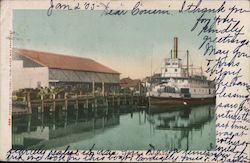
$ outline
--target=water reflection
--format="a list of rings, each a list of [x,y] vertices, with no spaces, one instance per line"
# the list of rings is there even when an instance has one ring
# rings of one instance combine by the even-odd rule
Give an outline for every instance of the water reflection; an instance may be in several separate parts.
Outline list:
[[[155,113],[149,109],[139,109],[134,106],[128,106],[120,108],[102,108],[95,110],[87,110],[70,108],[67,112],[58,107],[54,114],[47,112],[43,114],[35,113],[31,115],[13,117],[12,140],[13,148],[18,149],[29,148],[42,148],[46,149],[57,148],[63,148],[68,145],[73,149],[89,149],[93,144],[97,144],[96,148],[100,149],[127,150],[148,150],[149,144],[153,145],[156,149],[167,150],[175,149],[192,150],[202,150],[213,149],[215,142],[215,129],[214,106],[206,106],[190,108],[186,108],[182,110],[167,111]]]
[[[163,140],[166,145],[166,149],[183,149],[187,150],[192,149],[190,145],[195,145],[200,137],[206,137],[208,133],[211,137],[212,136],[215,140],[215,136],[210,134],[215,132],[214,122],[214,118],[215,112],[212,106],[203,106],[201,107],[187,108],[183,110],[163,112],[164,113],[149,114],[148,119],[149,123],[153,126],[154,130],[161,130],[166,131],[165,139]],[[205,149],[210,150],[214,148],[214,143],[212,140],[209,144],[207,144]],[[212,123],[209,131],[205,131],[204,126],[208,123]]]
[[[66,111],[61,110],[63,109],[59,109],[54,113],[34,114],[30,115],[13,117],[13,122],[12,133],[13,131],[12,140],[13,148],[47,148],[55,148],[62,145],[67,145],[71,143],[79,140],[79,138],[84,139],[91,137],[103,132],[111,127],[119,124],[119,115],[115,112],[109,113],[107,112],[89,111],[77,109],[73,109]]]

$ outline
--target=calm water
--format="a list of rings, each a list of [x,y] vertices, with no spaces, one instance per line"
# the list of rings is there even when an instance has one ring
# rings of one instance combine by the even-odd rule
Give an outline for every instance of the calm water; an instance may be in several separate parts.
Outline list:
[[[35,114],[22,116],[13,117],[12,140],[13,148],[20,149],[26,148],[63,149],[70,145],[72,149],[90,149],[95,144],[95,149],[130,150],[145,150],[149,149],[151,144],[155,149],[168,150],[174,149],[191,150],[212,150],[215,146],[215,113],[214,106],[205,106],[195,107],[187,109],[168,111],[161,110],[161,112],[157,112],[153,109],[139,109],[135,106],[128,106],[126,107],[105,109],[101,108],[96,112],[79,108],[78,111],[72,107],[66,112],[58,108],[55,114],[47,112],[43,114],[39,114],[33,111]]]

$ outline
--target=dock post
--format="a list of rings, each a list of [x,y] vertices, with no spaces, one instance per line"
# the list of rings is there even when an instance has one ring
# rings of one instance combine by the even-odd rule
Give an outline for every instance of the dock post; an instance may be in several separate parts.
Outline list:
[[[55,97],[56,97],[55,93],[52,94],[53,102],[53,113],[55,111],[56,105]]]
[[[31,103],[30,92],[28,92],[27,95],[27,101],[28,113],[31,114],[32,114],[32,108]]]
[[[95,83],[96,82],[92,81],[92,91],[93,97],[95,94]]]
[[[97,102],[97,98],[95,98],[94,101],[94,108],[93,109],[94,113],[94,117],[98,116],[97,115],[97,107],[98,103]]]
[[[67,94],[68,94],[67,91],[64,95],[65,105],[65,109],[67,112],[68,107],[68,103]]]
[[[102,96],[104,96],[105,92],[105,84],[106,83],[102,82]]]
[[[125,94],[124,98],[124,102],[126,106],[127,104],[127,99]]]
[[[78,95],[76,93],[76,101],[75,108],[78,109],[79,104],[78,99]]]
[[[88,98],[87,96],[86,103],[86,107],[88,110],[89,106],[89,103]]]
[[[78,99],[78,95],[76,93],[76,102],[75,106],[76,112],[76,122],[75,123],[77,124],[78,119],[79,105]]]
[[[44,97],[42,93],[40,97],[41,99],[41,111],[43,114],[44,110]]]

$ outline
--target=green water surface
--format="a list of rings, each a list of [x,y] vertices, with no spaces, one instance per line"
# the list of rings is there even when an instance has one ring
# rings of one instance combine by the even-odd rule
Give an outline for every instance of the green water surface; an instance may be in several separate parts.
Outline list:
[[[69,107],[68,111],[64,111],[60,108],[57,108],[56,112],[52,113],[48,111],[42,114],[36,112],[35,107],[32,115],[13,116],[12,139],[12,144],[14,149],[64,149],[70,145],[70,149],[76,149],[85,150],[90,149],[94,144],[94,149],[127,150],[147,150],[151,148],[163,150],[171,150],[175,149],[184,150],[212,150],[215,146],[215,114],[214,105],[203,106],[179,109],[177,108],[170,111],[166,108],[155,110],[151,108],[139,108],[135,106],[125,106],[117,108],[98,108],[96,112],[88,109]]]

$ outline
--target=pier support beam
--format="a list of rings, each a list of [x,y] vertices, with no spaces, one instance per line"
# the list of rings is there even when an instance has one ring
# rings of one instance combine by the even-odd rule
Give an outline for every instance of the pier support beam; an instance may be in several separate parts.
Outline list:
[[[105,84],[106,83],[102,82],[102,96],[106,95],[105,94]]]
[[[30,92],[28,92],[27,95],[27,103],[28,113],[31,114],[32,114],[32,108],[31,103]]]
[[[75,109],[78,109],[79,105],[78,99],[78,95],[76,93],[76,98]]]
[[[96,82],[92,81],[92,93],[94,97],[95,95],[95,83]]]
[[[44,97],[42,93],[40,97],[41,99],[41,111],[43,114],[44,110]]]
[[[67,112],[68,106],[68,101],[67,97],[68,93],[66,92],[64,95],[65,105],[65,109]]]
[[[88,110],[89,106],[89,99],[87,98],[86,101],[85,106]]]
[[[56,107],[56,103],[55,98],[56,98],[56,94],[53,93],[52,95],[53,101],[53,106],[52,111],[54,112]]]

